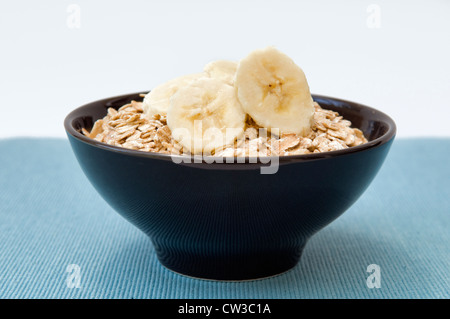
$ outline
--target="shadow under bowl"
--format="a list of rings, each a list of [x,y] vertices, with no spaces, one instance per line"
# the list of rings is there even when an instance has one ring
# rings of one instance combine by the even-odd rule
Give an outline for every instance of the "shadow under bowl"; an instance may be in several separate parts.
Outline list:
[[[384,113],[361,104],[325,96],[313,95],[313,99],[326,109],[336,111],[356,127],[362,130],[369,143],[339,151],[279,157],[278,171],[274,174],[261,174],[260,167],[270,167],[273,163],[229,163],[174,163],[170,155],[145,152],[112,146],[91,139],[80,133],[82,128],[90,130],[96,120],[104,117],[109,107],[117,109],[133,100],[142,101],[138,92],[92,102],[76,109],[66,117],[64,125],[73,150],[83,171],[97,191],[112,208],[150,237],[160,263],[173,271],[192,277],[220,280],[246,280],[263,278],[287,271],[298,263],[304,247],[310,237],[338,217],[356,201],[372,181],[382,164],[395,137],[396,129],[394,121]]]

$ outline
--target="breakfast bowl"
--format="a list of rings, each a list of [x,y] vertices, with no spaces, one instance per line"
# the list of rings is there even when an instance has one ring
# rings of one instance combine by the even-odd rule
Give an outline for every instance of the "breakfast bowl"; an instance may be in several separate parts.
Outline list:
[[[364,144],[335,151],[300,155],[280,156],[277,160],[277,171],[270,174],[262,173],[263,168],[270,167],[271,162],[247,158],[242,162],[211,162],[192,158],[188,161],[177,161],[172,155],[128,149],[99,142],[82,134],[82,129],[90,130],[96,120],[103,118],[110,107],[117,109],[133,100],[142,100],[141,92],[103,99],[87,104],[74,110],[65,118],[64,125],[74,153],[84,173],[103,199],[117,212],[143,232],[151,239],[160,263],[172,271],[188,276],[205,279],[222,280],[249,280],[263,278],[283,273],[297,265],[306,244],[311,237],[346,211],[363,193],[377,174],[387,155],[396,133],[395,123],[389,116],[377,110],[357,103],[319,95],[311,95],[323,108],[338,112],[363,132],[369,142]]]

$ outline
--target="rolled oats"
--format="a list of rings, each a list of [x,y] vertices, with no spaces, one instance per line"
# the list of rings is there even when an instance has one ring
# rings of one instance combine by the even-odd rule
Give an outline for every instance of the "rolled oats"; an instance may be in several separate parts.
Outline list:
[[[329,110],[323,109],[315,102],[314,120],[311,130],[306,137],[290,133],[282,133],[278,136],[260,128],[251,118],[247,118],[247,124],[242,138],[235,141],[234,145],[230,145],[220,150],[216,150],[215,155],[220,156],[269,156],[298,155],[340,150],[366,143],[367,140],[359,129],[351,127],[351,122],[345,119],[336,112]],[[83,134],[98,141],[117,146],[147,152],[158,152],[166,154],[183,154],[183,146],[173,139],[168,126],[166,116],[158,114],[149,119],[144,116],[141,102],[132,101],[117,110],[109,108],[106,117],[96,121],[90,133],[83,128]]]

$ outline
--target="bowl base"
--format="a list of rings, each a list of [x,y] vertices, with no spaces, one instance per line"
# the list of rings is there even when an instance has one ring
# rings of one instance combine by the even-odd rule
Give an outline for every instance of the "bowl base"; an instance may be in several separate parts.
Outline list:
[[[279,273],[275,273],[267,276],[257,278],[241,279],[217,279],[201,277],[192,276],[184,273],[181,273],[169,268],[163,264],[161,263],[162,266],[166,269],[178,275],[179,275],[193,279],[200,280],[209,281],[213,281],[234,282],[241,282],[256,281],[261,280],[268,279],[282,275],[290,271],[297,266],[298,262],[290,268],[283,271]]]
[[[274,252],[266,252],[263,254],[247,254],[244,256],[203,256],[196,254],[188,254],[184,253],[176,254],[160,251],[157,254],[159,262],[166,268],[178,274],[197,279],[221,281],[243,281],[258,280],[280,275],[290,270],[297,265],[299,261],[305,245],[292,251]]]

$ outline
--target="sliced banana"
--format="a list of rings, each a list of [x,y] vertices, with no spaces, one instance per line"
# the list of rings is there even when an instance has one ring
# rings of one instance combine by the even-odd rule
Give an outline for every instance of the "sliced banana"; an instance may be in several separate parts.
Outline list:
[[[236,96],[234,87],[227,84],[220,80],[212,78],[202,78],[193,82],[189,85],[178,90],[176,94],[172,97],[170,106],[167,113],[167,122],[172,134],[173,138],[186,148],[193,154],[212,154],[217,149],[221,149],[225,146],[233,144],[236,138],[241,137],[244,131],[246,114],[244,113]]]
[[[237,62],[226,60],[216,60],[218,61],[213,61],[209,63],[204,67],[204,71],[208,76],[222,80],[230,85],[234,85],[234,79],[236,72],[238,64]]]
[[[269,47],[264,49],[256,50],[240,61],[236,73],[235,84],[238,98],[243,108],[255,121],[259,125],[269,129],[278,128],[282,132],[289,132],[306,135],[311,126],[314,112],[313,102],[306,78],[301,68],[296,65],[293,60],[273,47]]]
[[[178,77],[162,84],[156,87],[149,92],[144,98],[142,106],[145,114],[150,117],[156,114],[166,114],[170,104],[170,99],[179,89],[184,87],[188,85],[194,81],[200,78],[208,76],[204,73],[196,73]]]

